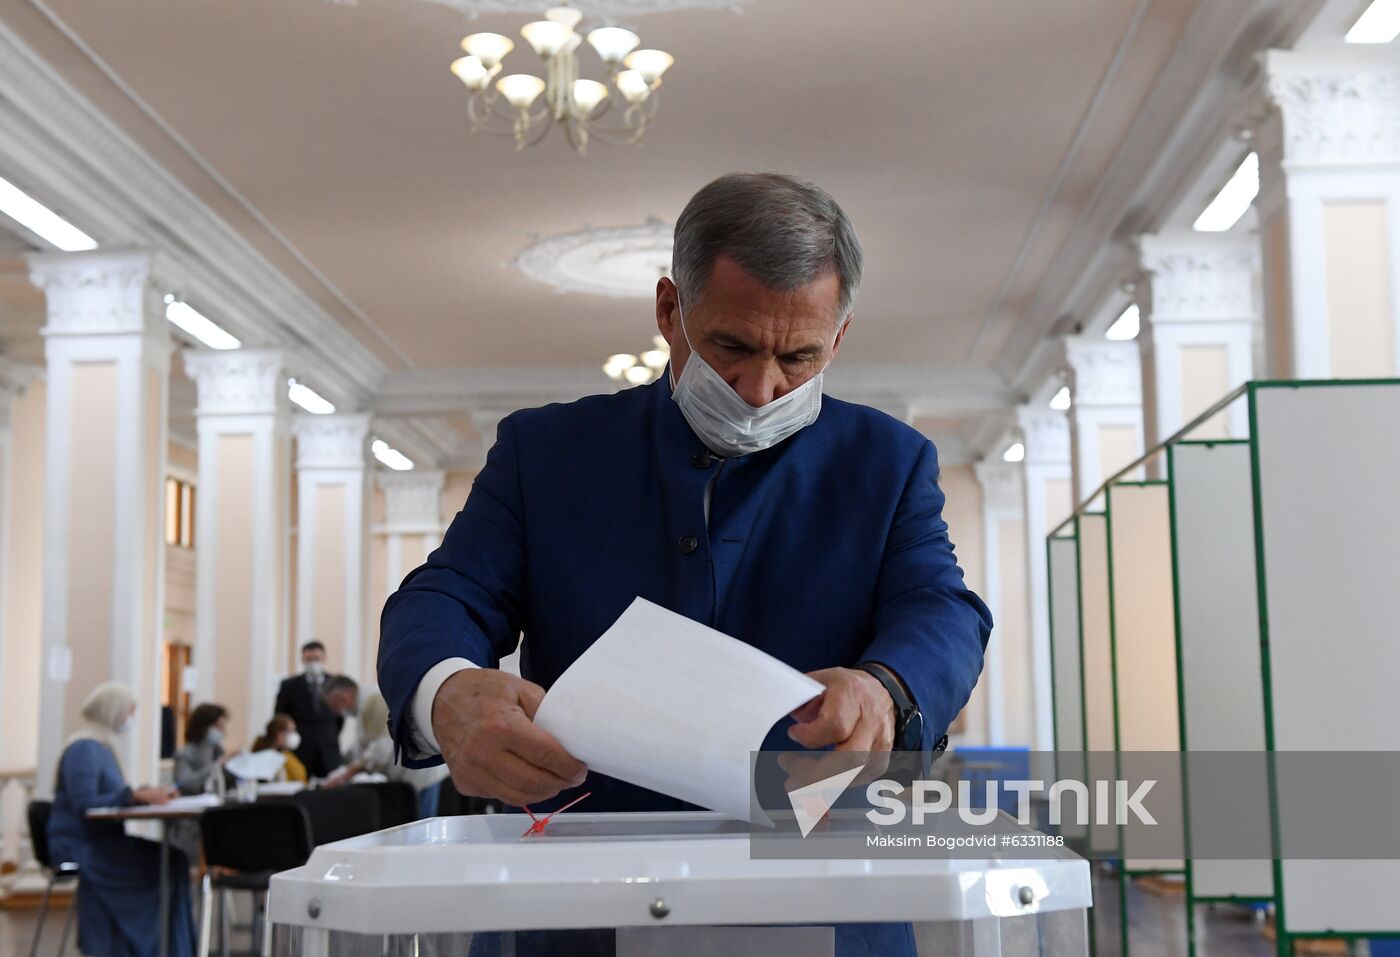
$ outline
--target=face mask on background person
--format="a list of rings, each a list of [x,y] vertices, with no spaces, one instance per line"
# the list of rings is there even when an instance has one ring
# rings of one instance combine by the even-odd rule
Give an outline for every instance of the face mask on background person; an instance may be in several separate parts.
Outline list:
[[[218,747],[224,739],[224,735],[222,730],[218,728],[210,728],[206,733],[206,741],[212,746]]]
[[[114,732],[119,736],[123,736],[129,733],[135,727],[135,714],[129,714],[119,723]]]
[[[671,371],[672,395],[692,429],[711,450],[723,456],[736,456],[764,450],[781,442],[817,419],[821,408],[823,370],[794,390],[758,408],[749,405],[695,349],[685,328],[684,312],[678,294],[677,305],[683,335],[690,349],[690,355],[678,380]]]
[[[305,663],[305,673],[310,677],[318,679],[324,675],[325,669],[323,662],[319,660],[314,660],[309,662]]]
[[[301,735],[297,732],[293,731],[288,733],[284,740],[284,746],[286,750],[295,751],[301,745]]]

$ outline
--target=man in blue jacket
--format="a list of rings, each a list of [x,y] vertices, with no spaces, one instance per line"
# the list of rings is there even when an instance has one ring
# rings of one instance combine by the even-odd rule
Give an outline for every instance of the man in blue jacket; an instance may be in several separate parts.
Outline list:
[[[844,211],[820,188],[777,174],[732,174],[710,183],[692,198],[676,224],[672,273],[657,284],[656,321],[672,352],[668,372],[652,385],[516,413],[501,421],[495,446],[443,542],[391,597],[383,614],[378,669],[402,763],[417,767],[445,760],[461,792],[549,809],[589,789],[588,810],[675,810],[684,806],[673,799],[590,772],[530,720],[546,690],[638,595],[762,649],[822,682],[826,693],[775,728],[764,747],[931,750],[971,695],[992,623],[985,605],[965,585],[946,531],[935,447],[921,434],[879,411],[822,396],[822,376],[847,334],[862,267],[862,251]],[[839,952],[914,953],[907,927],[885,933],[838,934]],[[523,635],[520,678],[497,669]]]

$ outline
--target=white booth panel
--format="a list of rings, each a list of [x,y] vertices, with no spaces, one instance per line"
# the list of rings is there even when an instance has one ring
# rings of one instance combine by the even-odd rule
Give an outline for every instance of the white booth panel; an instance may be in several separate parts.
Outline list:
[[[1054,699],[1055,745],[1057,752],[1057,776],[1083,779],[1087,772],[1084,759],[1083,695],[1080,654],[1078,545],[1075,537],[1051,538],[1048,543],[1048,581],[1050,592],[1050,625]],[[1088,827],[1072,818],[1061,823],[1060,832],[1066,839],[1079,840],[1087,835]]]
[[[1114,652],[1119,745],[1122,752],[1172,752],[1180,749],[1168,488],[1165,483],[1127,484],[1109,486],[1108,499]],[[1132,848],[1144,836],[1134,832],[1149,825],[1129,822],[1122,831],[1124,862],[1129,869],[1179,869],[1185,866],[1181,859],[1136,859]],[[1154,795],[1158,802],[1154,810],[1157,820],[1180,832],[1181,796],[1159,785]]]
[[[1389,751],[1396,747],[1395,706],[1400,669],[1400,642],[1395,639],[1400,619],[1400,499],[1396,488],[1400,469],[1400,384],[1334,384],[1301,386],[1262,384],[1252,388],[1265,630],[1267,696],[1273,748],[1277,751]],[[1400,886],[1400,861],[1290,861],[1283,861],[1280,899],[1287,933],[1400,931],[1400,909],[1395,902],[1395,888]],[[1317,825],[1281,787],[1277,808],[1279,833]],[[1400,779],[1387,790],[1400,794]]]
[[[1180,700],[1185,728],[1185,747],[1192,751],[1262,752],[1265,748],[1250,450],[1247,441],[1218,443],[1182,443],[1169,447],[1181,678]],[[1256,785],[1241,793],[1236,780],[1226,792],[1197,777],[1187,777],[1187,823],[1196,822],[1192,830],[1192,890],[1195,897],[1270,897],[1273,893],[1272,864],[1266,860],[1214,860],[1198,856],[1209,851],[1200,823],[1221,812],[1221,800],[1249,802],[1234,819],[1256,818],[1267,847],[1269,801],[1267,776],[1261,773]]]
[[[1081,654],[1083,663],[1085,746],[1088,752],[1089,774],[1094,779],[1116,779],[1116,734],[1114,708],[1109,596],[1107,520],[1102,513],[1083,513],[1078,518]],[[1117,826],[1093,824],[1090,829],[1090,850],[1095,853],[1116,851],[1118,847],[1118,830]]]

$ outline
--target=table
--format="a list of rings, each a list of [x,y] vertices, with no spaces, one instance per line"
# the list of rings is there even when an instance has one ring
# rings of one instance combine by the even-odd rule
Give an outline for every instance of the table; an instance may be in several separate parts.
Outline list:
[[[975,957],[1001,954],[1001,933],[1032,927],[1044,952],[1070,957],[1087,953],[1086,913],[1092,902],[1089,863],[1063,848],[1033,860],[990,849],[979,859],[885,858],[872,860],[752,858],[747,826],[708,812],[571,814],[552,821],[543,838],[521,839],[531,820],[516,814],[434,818],[319,847],[303,866],[273,876],[269,912],[277,957],[368,957],[403,952],[465,953],[468,934],[488,932],[516,939],[544,929],[616,928],[618,954],[816,954],[814,947],[770,938],[774,933],[811,932],[812,927],[776,928],[772,925],[826,925],[825,953],[831,953],[831,924],[936,922],[935,931],[967,943]],[[1007,818],[1006,830],[1031,833]]]
[[[174,799],[162,805],[141,805],[119,808],[94,808],[85,815],[91,820],[122,821],[129,835],[147,839],[158,839],[161,846],[159,887],[160,903],[160,957],[168,957],[169,951],[170,886],[169,863],[169,829],[164,826],[168,821],[198,819],[207,808],[220,804],[217,795],[198,795]],[[148,822],[159,830],[159,838],[153,838],[151,827],[141,827]]]

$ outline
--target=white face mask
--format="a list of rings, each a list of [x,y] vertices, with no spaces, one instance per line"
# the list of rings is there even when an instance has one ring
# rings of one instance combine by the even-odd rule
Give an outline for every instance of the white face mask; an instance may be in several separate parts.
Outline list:
[[[682,331],[690,348],[690,355],[678,381],[672,372],[673,397],[691,427],[711,450],[723,456],[738,456],[767,449],[781,442],[816,420],[820,412],[824,369],[807,382],[785,395],[757,408],[750,405],[701,357],[690,342],[684,323],[684,314],[678,296],[677,303]]]
[[[305,673],[312,678],[320,678],[325,672],[324,664],[319,660],[314,660],[305,663]]]
[[[295,751],[301,745],[301,735],[297,732],[293,731],[288,733],[284,740],[284,745],[287,750]]]
[[[123,736],[129,733],[135,727],[135,718],[134,714],[129,714],[119,723],[114,732],[119,736]]]
[[[210,728],[206,733],[206,741],[212,746],[218,747],[223,742],[223,732],[218,728]]]

